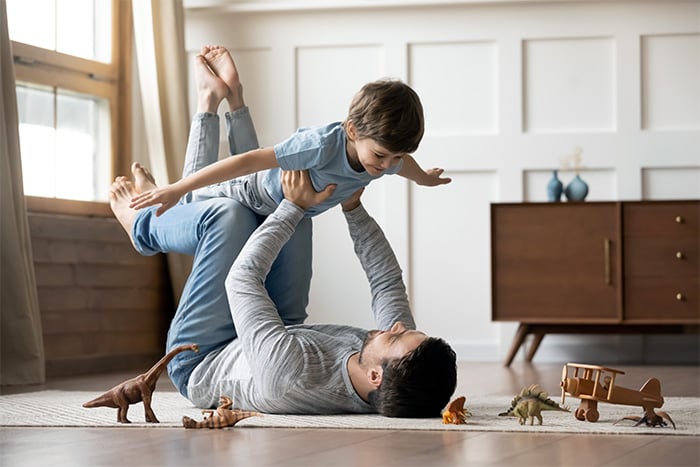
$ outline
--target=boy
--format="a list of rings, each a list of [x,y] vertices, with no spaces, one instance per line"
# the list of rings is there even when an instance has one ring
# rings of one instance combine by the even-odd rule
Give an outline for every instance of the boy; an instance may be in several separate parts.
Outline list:
[[[233,158],[196,164],[187,161],[183,178],[173,184],[144,192],[134,197],[131,207],[137,209],[160,204],[156,214],[160,215],[192,192],[190,199],[224,196],[236,199],[260,215],[269,215],[283,199],[280,178],[281,170],[308,170],[314,187],[318,191],[331,184],[337,186],[334,194],[324,202],[311,208],[304,215],[308,217],[318,215],[383,175],[397,173],[422,185],[433,186],[449,183],[450,179],[441,177],[443,170],[436,168],[424,172],[409,154],[417,149],[424,132],[423,110],[419,98],[409,86],[394,80],[380,80],[365,85],[354,97],[346,120],[318,127],[301,129],[285,141],[272,147],[249,150]],[[242,134],[241,127],[254,136],[245,139],[257,143],[252,123],[243,102],[242,88],[232,57],[225,48],[206,46],[195,64],[199,87],[199,101],[189,142],[218,141],[218,119],[215,113],[221,101],[227,98],[231,112],[227,116],[231,154],[237,154],[241,148],[235,142],[234,133]]]

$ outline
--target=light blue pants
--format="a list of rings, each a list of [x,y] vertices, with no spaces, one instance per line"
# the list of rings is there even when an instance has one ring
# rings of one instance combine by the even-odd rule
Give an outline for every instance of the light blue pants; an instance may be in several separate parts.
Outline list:
[[[169,377],[182,394],[187,396],[186,389],[190,373],[207,354],[226,345],[237,336],[224,289],[224,281],[232,264],[253,231],[264,221],[264,217],[255,213],[237,201],[229,198],[199,198],[195,195],[186,198],[159,217],[155,216],[155,206],[139,211],[134,223],[132,234],[136,248],[143,255],[172,252],[194,255],[193,268],[182,293],[178,307],[169,329],[166,350],[183,344],[196,343],[200,348],[200,353],[184,352],[175,357],[168,366]],[[306,309],[311,278],[312,248],[312,224],[310,218],[304,218],[289,241],[281,251],[266,280],[267,291],[274,302],[284,323],[288,325],[303,323],[307,316]],[[191,128],[183,177],[216,161],[218,157],[219,123],[218,114],[195,114]],[[226,115],[229,145],[233,155],[257,147],[257,139],[249,111],[245,108]]]

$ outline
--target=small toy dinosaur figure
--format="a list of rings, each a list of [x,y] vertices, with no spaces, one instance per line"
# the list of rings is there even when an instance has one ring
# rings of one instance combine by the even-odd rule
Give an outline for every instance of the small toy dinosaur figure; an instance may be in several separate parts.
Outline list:
[[[513,400],[510,407],[507,412],[501,413],[498,416],[513,416],[518,417],[520,425],[524,425],[529,417],[529,425],[533,425],[535,417],[542,426],[542,417],[541,412],[544,410],[570,411],[568,407],[562,407],[552,400],[548,398],[548,393],[542,390],[539,385],[535,384],[528,387],[524,387],[520,392]]]
[[[151,400],[157,381],[168,363],[179,353],[190,350],[198,353],[199,347],[195,344],[187,344],[176,347],[169,352],[145,373],[130,379],[121,383],[94,399],[82,405],[87,408],[102,407],[118,408],[117,421],[121,423],[131,423],[127,418],[129,405],[143,402],[146,422],[155,423],[160,423],[151,407]]]
[[[442,415],[443,424],[466,424],[466,418],[472,415],[470,412],[464,408],[466,397],[464,396],[460,396],[449,403]]]
[[[183,427],[188,428],[221,428],[232,427],[242,420],[254,416],[260,416],[260,412],[249,411],[245,411],[237,409],[232,409],[232,401],[229,397],[222,395],[220,398],[220,403],[216,411],[212,410],[202,410],[203,420],[199,422],[187,416],[183,416],[182,421]]]
[[[615,425],[623,420],[632,420],[636,422],[634,425],[635,427],[644,424],[648,427],[657,427],[655,426],[663,427],[667,426],[666,419],[670,422],[674,429],[676,429],[675,423],[667,412],[661,411],[656,412],[653,408],[643,408],[644,412],[644,416],[626,416],[614,423]]]

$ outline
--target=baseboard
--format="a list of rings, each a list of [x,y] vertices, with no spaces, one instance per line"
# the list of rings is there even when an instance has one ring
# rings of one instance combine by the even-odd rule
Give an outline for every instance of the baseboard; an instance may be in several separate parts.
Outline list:
[[[52,378],[85,375],[111,372],[133,370],[135,375],[142,373],[146,371],[163,356],[162,352],[157,354],[118,355],[98,356],[94,356],[83,358],[71,358],[46,361],[46,378]]]
[[[696,334],[686,335],[547,335],[543,340],[532,362],[553,363],[572,362],[622,364],[674,365],[700,365],[700,340]],[[503,361],[511,342],[499,343],[476,343],[464,341],[450,343],[457,354],[458,360],[468,362],[488,362]],[[529,337],[525,344],[519,351],[513,361],[523,361],[532,337]]]

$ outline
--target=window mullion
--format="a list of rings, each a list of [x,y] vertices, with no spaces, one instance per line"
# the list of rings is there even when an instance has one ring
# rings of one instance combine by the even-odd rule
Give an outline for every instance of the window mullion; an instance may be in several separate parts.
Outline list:
[[[12,51],[16,65],[31,66],[39,66],[65,70],[84,75],[96,80],[102,81],[113,82],[118,79],[118,74],[112,64],[89,60],[26,44],[12,41]]]
[[[28,65],[20,62],[15,65],[16,80],[19,82],[33,83],[48,86],[54,86],[69,90],[98,96],[107,98],[112,96],[116,87],[116,83],[96,80],[86,74],[73,72],[73,71],[60,68],[55,68],[45,65],[36,64]]]

